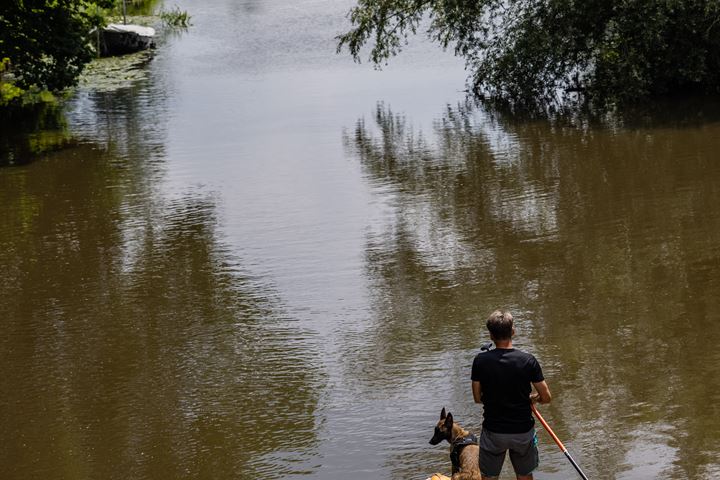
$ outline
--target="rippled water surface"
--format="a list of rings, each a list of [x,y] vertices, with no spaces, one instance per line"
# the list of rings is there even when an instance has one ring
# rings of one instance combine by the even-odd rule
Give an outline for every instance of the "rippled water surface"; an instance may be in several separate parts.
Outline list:
[[[486,337],[483,318],[498,305],[510,309],[517,318],[517,345],[539,357],[555,399],[544,415],[592,479],[716,478],[720,471],[720,109],[714,102],[675,102],[612,121],[518,119],[466,103],[462,62],[424,42],[416,42],[381,72],[334,54],[334,36],[346,28],[350,0],[183,1],[195,24],[186,33],[165,36],[141,75],[119,91],[82,86],[68,104],[64,118],[72,142],[25,165],[0,168],[0,357],[4,369],[0,384],[0,476],[5,479],[186,478],[424,479],[435,471],[450,472],[447,447],[427,444],[440,409],[447,406],[463,426],[479,432],[481,409],[472,403],[469,378],[471,360]],[[541,434],[540,480],[576,478],[574,472],[546,434]]]

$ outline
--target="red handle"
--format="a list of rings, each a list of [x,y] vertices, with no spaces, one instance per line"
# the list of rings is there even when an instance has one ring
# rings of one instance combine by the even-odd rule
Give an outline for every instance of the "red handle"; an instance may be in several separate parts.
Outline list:
[[[567,450],[561,441],[554,432],[539,412],[532,401],[531,406],[532,411],[537,418],[546,430],[550,435],[561,450],[563,452],[567,452]]]
[[[550,427],[536,408],[534,404],[531,401],[531,407],[532,411],[541,423],[545,429],[550,435],[561,450],[571,463],[583,480],[588,480],[586,475],[572,457],[563,444]]]

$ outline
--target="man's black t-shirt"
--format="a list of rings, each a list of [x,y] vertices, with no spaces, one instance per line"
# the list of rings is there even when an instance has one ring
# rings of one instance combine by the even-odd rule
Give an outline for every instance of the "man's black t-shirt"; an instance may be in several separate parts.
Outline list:
[[[531,392],[531,383],[539,382],[544,380],[542,369],[533,355],[514,349],[496,349],[480,353],[475,357],[472,368],[471,380],[480,382],[484,409],[483,428],[496,433],[523,433],[528,431],[535,425],[531,410],[529,396]]]

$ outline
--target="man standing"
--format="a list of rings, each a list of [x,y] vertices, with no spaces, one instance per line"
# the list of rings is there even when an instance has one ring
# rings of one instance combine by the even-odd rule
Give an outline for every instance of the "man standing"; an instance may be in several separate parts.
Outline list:
[[[487,320],[486,324],[496,348],[479,354],[474,359],[471,376],[474,401],[484,405],[482,431],[480,441],[480,468],[483,480],[488,480],[499,477],[506,454],[508,450],[517,480],[532,480],[534,471],[539,461],[531,402],[550,403],[551,396],[540,365],[533,355],[512,348],[512,338],[515,333],[512,314],[497,310]],[[532,393],[531,385],[535,387],[536,393]]]

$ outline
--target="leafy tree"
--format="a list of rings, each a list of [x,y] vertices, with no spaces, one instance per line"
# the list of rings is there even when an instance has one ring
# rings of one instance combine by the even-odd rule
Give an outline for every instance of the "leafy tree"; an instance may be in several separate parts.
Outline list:
[[[84,65],[92,59],[93,53],[90,35],[92,27],[100,24],[97,6],[109,7],[113,4],[113,0],[102,0],[95,2],[84,0],[5,0],[0,15],[0,58],[7,58],[17,86],[24,89],[34,88],[58,91],[74,84]]]
[[[628,102],[647,96],[691,91],[716,92],[720,91],[720,2],[716,0],[359,0],[349,14],[353,28],[338,37],[338,51],[347,48],[356,61],[360,61],[362,46],[370,45],[369,59],[379,66],[398,53],[411,35],[423,29],[428,37],[465,58],[470,75],[469,82],[476,93],[520,103],[556,100],[559,92],[581,91],[597,102]]]

